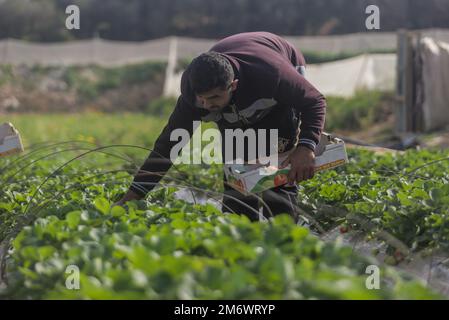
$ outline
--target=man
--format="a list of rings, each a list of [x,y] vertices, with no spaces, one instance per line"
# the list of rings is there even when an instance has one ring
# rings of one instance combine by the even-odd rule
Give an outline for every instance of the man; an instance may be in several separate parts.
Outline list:
[[[324,126],[326,105],[325,98],[304,78],[305,62],[303,55],[284,39],[268,32],[251,32],[233,35],[218,42],[207,52],[194,59],[183,74],[181,82],[181,94],[167,124],[157,140],[154,148],[136,176],[129,190],[118,203],[120,205],[130,200],[143,198],[154,186],[171,166],[170,150],[178,141],[170,141],[170,133],[177,128],[186,129],[192,136],[193,128],[192,123],[199,120],[216,122],[223,138],[225,129],[277,129],[279,138],[279,153],[294,149],[283,166],[290,164],[291,168],[288,177],[289,184],[265,192],[261,195],[262,201],[257,197],[251,196],[245,197],[224,183],[223,211],[245,214],[252,220],[259,220],[257,213],[260,204],[264,203],[263,215],[286,213],[295,215],[294,205],[297,193],[294,183],[312,178],[314,174],[314,152]]]

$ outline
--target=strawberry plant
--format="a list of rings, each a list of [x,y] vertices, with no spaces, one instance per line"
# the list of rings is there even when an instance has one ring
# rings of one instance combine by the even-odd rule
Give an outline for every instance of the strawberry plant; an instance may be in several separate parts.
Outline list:
[[[31,134],[25,134],[25,141],[34,143],[26,154],[16,157],[0,159],[0,175],[2,183],[0,199],[0,265],[3,282],[0,293],[1,298],[72,299],[309,299],[319,298],[340,299],[417,299],[438,297],[419,281],[390,267],[381,267],[381,290],[368,290],[365,285],[367,266],[379,263],[372,258],[360,256],[338,242],[323,242],[303,228],[296,226],[288,216],[280,216],[267,223],[252,223],[243,216],[223,214],[212,204],[192,204],[175,197],[175,191],[184,188],[202,197],[220,199],[222,190],[222,166],[175,166],[145,201],[130,202],[126,208],[111,206],[126,190],[147,149],[130,145],[131,141],[142,139],[143,122],[116,146],[100,148],[99,140],[109,143],[107,131],[89,132],[89,137],[62,143],[45,143],[34,141]],[[402,243],[412,252],[436,249],[446,253],[449,248],[449,152],[436,150],[407,151],[403,154],[378,155],[368,151],[348,149],[350,164],[336,169],[316,174],[314,179],[299,184],[300,209],[315,219],[325,231],[338,227],[342,234],[356,230],[365,232],[367,237],[378,237],[383,231]],[[80,290],[67,290],[66,283],[68,266],[78,266],[80,273]],[[403,261],[407,256],[388,242],[390,258]],[[77,136],[76,126],[70,126],[70,136]],[[155,136],[144,138],[146,144],[151,144]]]
[[[127,209],[116,207],[111,208],[111,203],[103,197],[95,197],[92,209],[71,211],[63,216],[51,215],[37,219],[32,226],[25,226],[13,241],[13,250],[7,266],[8,278],[8,289],[2,293],[8,298],[60,299],[293,299],[309,299],[313,298],[346,299],[433,298],[439,297],[430,292],[416,280],[412,281],[388,268],[382,268],[383,281],[381,290],[367,290],[365,286],[366,277],[365,268],[374,262],[353,254],[351,248],[329,243],[324,243],[309,234],[307,229],[296,226],[289,216],[278,216],[270,223],[252,223],[245,217],[232,214],[224,215],[211,205],[190,205],[163,192],[153,195],[151,204],[143,201],[130,203]],[[80,270],[80,290],[70,290],[66,288],[66,267],[77,265]],[[395,287],[388,285],[388,281],[394,281]]]
[[[350,165],[332,171],[324,172],[313,179],[301,184],[299,198],[304,208],[313,212],[321,223],[329,229],[341,223],[347,223],[374,235],[381,231],[387,232],[405,244],[411,251],[418,251],[430,247],[445,251],[449,250],[449,153],[445,151],[408,151],[403,154],[389,154],[379,155],[363,150],[349,150]],[[369,226],[362,226],[364,221],[369,221]]]

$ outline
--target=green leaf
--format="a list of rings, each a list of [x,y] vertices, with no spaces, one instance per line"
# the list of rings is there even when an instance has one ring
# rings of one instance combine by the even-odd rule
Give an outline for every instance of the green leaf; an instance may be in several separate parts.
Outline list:
[[[12,203],[8,203],[0,202],[0,209],[5,209],[6,211],[10,211],[14,208],[14,204]]]
[[[189,223],[185,221],[180,219],[176,219],[171,222],[171,226],[176,229],[182,229],[180,230],[186,229],[189,225]]]
[[[42,246],[44,247],[40,247],[37,249],[40,257],[41,261],[49,258],[56,252],[56,248],[52,246]]]
[[[123,207],[119,206],[115,206],[111,209],[111,213],[113,217],[120,217],[126,215],[127,212],[126,211]]]
[[[94,201],[94,205],[97,210],[106,215],[107,214],[111,211],[110,210],[111,205],[109,201],[103,197],[96,197]]]
[[[397,195],[398,198],[401,204],[401,205],[405,206],[409,206],[413,204],[413,200],[412,202],[408,197],[408,195],[402,192],[399,192]]]
[[[81,211],[71,211],[73,212],[69,212],[66,216],[66,220],[68,225],[71,229],[75,229],[79,224],[81,220]]]

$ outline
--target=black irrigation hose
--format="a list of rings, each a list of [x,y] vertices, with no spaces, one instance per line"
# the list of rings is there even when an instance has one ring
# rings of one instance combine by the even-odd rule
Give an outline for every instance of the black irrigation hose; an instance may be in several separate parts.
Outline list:
[[[66,162],[60,166],[58,168],[45,178],[43,182],[41,183],[33,194],[26,207],[25,210],[24,214],[26,214],[30,204],[34,199],[36,195],[36,194],[40,189],[53,175],[66,166],[72,162],[83,157],[84,156],[91,153],[96,152],[112,147],[113,146],[107,146],[105,147],[101,147],[90,150],[79,155]]]
[[[134,165],[137,170],[138,166],[132,160],[123,158],[112,153],[106,152],[101,152],[100,150],[100,153],[108,155],[119,158],[119,159],[128,161],[129,162]],[[62,176],[67,177],[77,176],[80,174],[77,172],[73,172],[75,173],[64,173],[64,175]],[[25,182],[30,181],[27,179],[23,180],[14,180],[14,182],[19,183],[19,184]],[[73,151],[71,150],[63,150],[60,152]],[[122,170],[122,171],[126,171],[129,173],[127,170],[123,169]],[[109,163],[105,162],[107,163],[101,163],[106,165]],[[76,151],[80,150],[82,149],[76,149]],[[112,162],[111,162],[110,164],[116,164]],[[87,150],[92,150],[90,149],[84,149]],[[57,175],[52,175],[55,176],[59,176]]]
[[[87,144],[93,146],[97,146],[97,145],[86,141],[80,140],[72,140],[68,141],[64,141],[47,145],[43,147],[41,147],[28,153],[24,155],[20,156],[9,163],[0,170],[0,174],[6,170],[11,166],[20,161],[20,162],[26,159],[31,157],[34,153],[37,153],[42,150],[66,144],[74,144],[78,143],[83,144]],[[133,161],[126,154],[122,154],[122,156],[127,157],[129,161],[135,165],[137,167]],[[21,168],[26,168],[27,166],[23,167]],[[83,148],[81,147],[76,147],[79,148]],[[41,160],[43,159],[38,159]]]
[[[387,243],[394,248],[398,250],[402,253],[410,256],[411,254],[410,250],[405,244],[389,233],[383,230],[379,230],[377,233],[377,237]],[[421,169],[437,163],[449,160],[449,157],[444,158],[428,162],[413,169],[407,172],[401,173],[400,177],[412,176],[416,178],[427,179],[431,179],[425,177],[414,175],[414,173]],[[350,218],[353,219],[364,228],[371,231],[378,228],[371,223],[367,220],[360,220],[365,218],[354,216]],[[384,172],[388,172],[397,175],[397,172],[390,170],[381,170]],[[354,215],[354,213],[346,212],[343,218],[347,218],[347,216],[351,214]],[[386,187],[388,188],[392,186],[397,181],[393,181]],[[439,238],[441,238],[442,228],[441,226],[439,234]],[[430,275],[431,269],[429,269],[428,283],[430,280]],[[324,182],[329,181],[335,177],[331,177]],[[380,176],[383,178],[392,178],[390,177],[386,177]],[[313,188],[312,191],[317,189],[318,187]],[[343,210],[341,207],[337,209]],[[379,173],[379,170],[374,171]],[[362,169],[358,171],[363,172]]]
[[[381,231],[377,231],[377,236],[384,241],[401,252],[409,256],[411,255],[410,251],[409,251],[408,247],[399,240],[384,230],[379,230]],[[371,224],[371,222],[365,218],[362,218],[354,216],[350,219],[356,220],[358,224],[360,224],[364,229],[369,230],[377,229],[377,227]],[[216,192],[210,192],[203,189],[195,188],[202,192],[209,193],[218,193]],[[179,185],[166,185],[168,186],[172,186],[185,188],[187,186]],[[346,212],[346,216],[352,213]],[[156,185],[158,183],[148,183]],[[247,207],[251,210],[253,208]],[[429,270],[429,277],[431,276]],[[96,183],[91,185],[96,185]],[[430,281],[430,278],[427,280]],[[4,262],[3,260],[2,258],[2,262]],[[241,204],[245,205],[244,203]],[[237,200],[239,199],[234,199]]]
[[[91,150],[77,157],[76,157],[63,165],[54,172],[50,176],[54,175],[54,173],[58,171],[63,167],[69,163],[75,160],[80,157],[85,155],[91,152],[99,151],[100,150],[106,148],[118,146],[122,146],[142,148],[142,147],[126,145],[112,145],[114,146],[109,146],[97,148],[98,149]],[[26,208],[25,213],[28,209],[28,207],[30,203],[34,198],[36,194],[36,193],[40,188],[48,179],[48,177],[38,188],[38,190],[36,190]],[[433,163],[437,162],[438,161],[434,161]],[[425,166],[422,166],[419,168],[423,167]],[[429,165],[432,164],[431,162]],[[271,215],[273,214],[271,213],[270,213]],[[417,169],[419,169],[418,167]]]
[[[372,171],[376,173],[381,172],[389,173],[390,175],[380,175],[376,178],[382,179],[386,179],[391,180],[391,175],[399,175],[397,171],[389,170],[377,170],[369,169],[365,170],[361,169],[354,170],[362,174]],[[402,172],[401,177],[410,176],[421,179],[426,180],[430,180],[433,178],[429,177],[425,177],[417,175],[412,175],[413,171],[417,171],[415,167],[415,169],[411,172],[407,173],[403,173]],[[307,190],[312,192],[315,191],[324,184],[334,179],[336,177],[331,177],[323,181],[318,185]],[[440,162],[444,160],[448,160],[449,158],[445,158],[445,159],[436,160],[435,162]],[[387,187],[389,187],[397,181],[392,181],[392,184]],[[425,165],[424,165],[420,167],[425,167]]]
[[[3,240],[5,249],[7,248],[9,244],[13,237],[15,237],[18,233],[23,228],[23,224],[19,224],[9,233],[5,236]],[[233,200],[241,204],[251,210],[255,210],[245,203],[236,198],[230,196]],[[188,187],[189,188],[195,189],[208,194],[222,194],[218,192],[213,192],[198,188]],[[6,249],[0,258],[0,266],[5,265]],[[1,274],[0,273],[1,280],[7,283],[7,281],[3,274]],[[179,185],[168,185],[169,187],[172,186],[185,188],[187,186]],[[235,213],[232,209],[228,207],[221,201],[222,206],[226,206],[229,210]],[[146,184],[157,185],[160,183],[147,183]],[[33,217],[29,217],[28,222],[32,221]],[[269,221],[269,225],[272,226],[271,221]],[[99,183],[94,183],[92,185],[96,185]],[[118,184],[119,182],[113,182]],[[3,273],[4,269],[2,269],[2,273]],[[259,212],[255,211],[257,214]],[[27,207],[26,209],[28,209],[28,205]],[[42,208],[39,209],[42,210]],[[68,190],[63,190],[66,191]],[[26,210],[25,213],[26,215]]]
[[[354,220],[364,229],[372,232],[377,229],[376,234],[378,238],[383,240],[391,246],[398,250],[402,253],[406,255],[410,255],[410,251],[408,247],[401,241],[396,238],[389,233],[383,230],[377,230],[378,226],[374,225],[367,219],[362,217],[356,216],[355,217],[353,213],[345,211],[343,216],[353,215],[348,219]],[[169,187],[171,186],[185,188],[190,188],[208,194],[220,194],[222,193],[209,191],[199,188],[186,186],[184,185],[178,185],[171,184],[163,187]],[[251,210],[258,215],[258,212],[250,206],[245,203],[237,198],[231,196],[232,199],[237,202]],[[149,182],[144,184],[153,185],[157,185],[160,183],[151,183]],[[281,197],[280,198],[281,201],[285,201],[287,200]],[[94,183],[86,185],[96,185],[99,183]],[[325,233],[324,229],[319,232]],[[317,222],[316,226],[318,229],[319,225]],[[343,211],[343,209],[339,209],[339,211]],[[68,191],[66,188],[64,192]],[[118,184],[119,182],[113,182]],[[39,208],[40,210],[43,208]],[[7,235],[9,236],[13,234]]]
[[[40,204],[36,207],[32,207],[37,209],[28,213],[27,215],[36,215],[42,210],[46,208],[50,204],[52,199],[53,200],[58,198],[62,195],[65,195],[68,191],[78,190],[78,185],[81,183],[83,187],[93,185],[98,185],[98,183],[86,184],[82,184],[82,182],[88,180],[92,179],[96,177],[117,172],[123,172],[126,170],[110,170],[112,171],[102,172],[102,173],[87,177],[80,182],[73,183],[73,186],[64,188],[64,189],[60,191],[55,195],[51,195],[51,197],[45,198],[43,199],[44,203]],[[128,174],[127,176],[120,177],[116,177],[113,179],[117,180],[129,178]],[[111,182],[107,180],[107,181],[101,183],[107,183],[112,184]],[[116,183],[120,183],[118,182],[113,182]]]
[[[260,199],[265,206],[266,206],[272,216],[272,214],[270,208],[264,203],[262,199]],[[90,179],[95,177],[96,176],[104,174],[105,173],[101,173],[92,177],[93,176],[85,179]],[[182,187],[190,189],[192,188],[192,185],[189,185],[185,186]],[[201,192],[206,193],[204,189],[199,189]],[[154,175],[158,173],[151,172],[150,174]],[[192,193],[195,203],[196,201],[195,197],[194,199],[194,194]],[[170,178],[173,180],[177,180],[175,178],[169,177]],[[117,171],[126,171],[124,170],[114,170]],[[165,175],[162,174],[159,174],[161,177]],[[234,199],[235,200],[236,198],[229,196],[229,197]],[[145,171],[141,171],[144,172],[145,174]],[[64,190],[67,191],[67,189]],[[224,205],[223,202],[222,205]],[[78,181],[77,183],[79,183]],[[228,209],[230,209],[229,207]]]
[[[65,141],[52,144],[44,146],[20,156],[16,158],[12,161],[0,169],[0,173],[5,172],[10,167],[15,164],[15,163],[20,162],[28,158],[32,155],[38,152],[48,148],[66,144],[75,143],[84,143],[93,145],[94,144],[84,141],[72,140],[74,141]]]
[[[91,150],[79,156],[72,159],[59,168],[50,175],[51,176],[58,171],[64,166],[73,161],[91,152],[99,151],[100,150],[106,148],[118,146],[122,146],[138,148],[147,149],[145,148],[136,146],[128,145],[111,145],[113,146],[108,146],[97,148],[93,150]],[[447,158],[446,158],[434,161],[431,162],[421,166],[407,173],[403,174],[403,176],[410,175],[420,169],[426,166],[431,165],[435,163],[449,159],[449,157]],[[25,213],[28,209],[28,207],[30,203],[34,198],[36,194],[36,193],[40,188],[48,179],[48,177],[39,187],[33,195],[32,199],[31,199],[26,208]],[[392,171],[388,171],[386,172],[390,172]],[[329,180],[333,178],[333,177],[329,179]]]
[[[116,145],[103,146],[93,149],[92,149],[68,161],[61,166],[46,178],[44,182],[41,184],[33,195],[31,200],[33,200],[36,193],[42,185],[46,183],[46,181],[58,171],[73,161],[78,159],[90,153],[99,151],[107,148],[118,147],[127,147],[141,149],[148,151],[154,152],[162,158],[166,160],[171,162],[170,160],[163,156],[158,152],[152,149],[147,148],[139,146],[124,144],[118,144]],[[49,155],[47,155],[38,159],[34,161],[30,164],[24,167],[25,168],[34,163],[43,159],[47,157],[61,152],[62,151],[58,151]],[[172,163],[172,165],[179,173],[183,172],[179,170],[176,165]],[[20,170],[24,169],[22,167],[21,169],[8,178],[8,180],[20,172]],[[75,150],[67,150],[70,151],[77,151]],[[78,148],[79,151],[82,148]],[[192,192],[192,196],[194,197],[194,195]]]
[[[23,170],[40,161],[44,159],[49,158],[55,155],[66,152],[74,151],[89,150],[93,150],[86,148],[78,147],[76,148],[59,150],[49,154],[47,154],[41,157],[34,160],[22,167],[21,167],[6,179],[7,182],[11,182],[12,178],[13,178]],[[97,152],[101,153],[124,160],[129,161],[129,159],[124,159],[126,158],[114,154],[102,151]]]
[[[72,159],[65,163],[46,178],[44,182],[40,185],[28,203],[24,214],[26,214],[30,204],[34,198],[36,194],[36,192],[40,190],[40,189],[48,180],[51,177],[57,172],[64,166],[69,164],[70,162],[75,160],[80,157],[85,155],[91,152],[99,151],[99,149],[101,149],[111,147],[116,147],[114,146],[104,146],[106,147],[101,147],[93,150],[89,150],[89,151],[83,154]],[[258,197],[255,194],[255,197],[259,199],[264,206],[266,207],[269,212],[272,217],[274,215],[273,214],[268,206],[263,200],[262,198]],[[242,204],[244,203],[242,202],[236,198],[229,196],[229,197],[238,202]],[[152,174],[153,175],[158,173],[141,171],[141,172],[146,173]],[[184,187],[188,187],[186,188],[191,189],[194,187],[190,186],[182,186]],[[196,201],[195,197],[192,191],[192,198],[193,196],[195,203]],[[204,193],[204,189],[197,189]],[[159,174],[162,178],[163,174]],[[136,146],[130,146],[133,147],[138,147]],[[39,159],[35,161],[42,160],[40,159]],[[178,170],[181,174],[182,172]],[[112,155],[114,154],[110,154],[108,155]],[[121,146],[123,145],[118,145]],[[130,145],[125,145],[128,146]]]
[[[115,144],[117,145],[112,145],[97,147],[99,148],[92,149],[77,156],[64,163],[64,164],[60,166],[54,171],[49,175],[46,178],[38,187],[36,191],[33,194],[25,210],[25,214],[28,209],[29,205],[34,199],[36,195],[36,194],[40,189],[50,178],[51,177],[60,170],[72,162],[85,156],[91,153],[98,152],[105,149],[117,147],[125,147],[141,149],[154,152],[163,158],[164,158],[168,161],[171,161],[160,155],[161,154],[151,149],[139,146],[124,144]],[[182,172],[174,165],[173,165],[178,172]]]
[[[216,194],[221,195],[221,193],[208,191],[200,188],[197,188],[184,185],[172,184],[162,185],[158,183],[146,183],[154,186],[159,185],[163,187],[167,187],[188,188],[193,189],[203,193],[210,194]],[[29,223],[35,218],[37,214],[52,202],[47,199],[46,203],[39,206],[36,211],[30,212],[27,213],[28,218],[26,222]],[[60,191],[56,196],[52,196],[52,200],[67,192],[76,188],[74,187],[70,188],[66,188]],[[249,209],[255,210],[253,208],[236,198],[229,196],[234,200],[245,206]],[[83,184],[84,187],[98,185],[98,183],[92,183],[88,184]],[[219,200],[214,199],[222,205],[227,207],[231,211],[235,213],[232,209],[228,207],[222,202]],[[121,184],[121,182],[113,182],[107,181],[102,183],[115,184]],[[16,227],[14,233],[21,230],[20,229],[24,226],[22,225]],[[14,236],[11,232],[8,236]],[[89,177],[85,179],[89,179],[93,177]]]
[[[126,159],[124,158],[111,153],[101,151],[97,150],[102,148],[96,148],[98,149],[94,150],[83,148],[75,148],[73,149],[58,151],[42,157],[33,161],[29,164],[23,167],[18,171],[8,178],[8,180],[9,180],[22,170],[36,162],[48,157],[52,156],[52,155],[68,151],[76,151],[81,150],[98,151],[105,154],[112,156],[117,157],[120,159],[130,162],[138,169],[138,167],[130,158]],[[60,168],[59,169],[51,174],[51,175],[46,177],[46,181],[47,181],[49,177],[54,176],[54,175]],[[192,191],[192,196],[196,202],[195,196],[193,192]],[[142,147],[135,146],[131,146],[131,147],[142,148]],[[34,194],[32,199],[29,201],[32,201],[33,197],[34,199],[35,194]],[[30,203],[30,202],[29,202],[27,206],[27,209]],[[176,170],[180,172],[176,167],[175,165]],[[67,163],[63,164],[65,165],[69,163],[67,161]],[[73,159],[69,161],[70,162],[75,159]],[[66,143],[71,143],[69,142],[63,142]],[[147,150],[150,151],[154,151],[152,150]],[[86,154],[90,152],[85,153]]]
[[[433,161],[433,162],[428,164],[428,165],[432,164],[436,162],[439,162],[437,161]],[[426,165],[422,166],[421,167],[416,169],[417,170],[425,166]],[[362,172],[364,171],[360,170],[358,170]],[[390,172],[392,171],[388,171],[386,172]],[[134,165],[136,164],[134,163],[133,163]],[[330,177],[329,181],[331,179]],[[134,147],[136,147],[135,145]],[[445,160],[444,158],[443,160]],[[439,161],[441,161],[440,159]],[[382,171],[384,171],[383,169]]]
[[[106,148],[115,147],[131,147],[144,149],[150,151],[154,151],[149,149],[137,146],[127,145],[113,145],[111,146],[100,147],[84,153],[72,159],[61,166],[50,175],[45,180],[37,189],[30,200],[25,210],[25,214],[26,214],[30,204],[36,195],[36,194],[49,178],[65,166],[77,159],[92,152],[99,151]],[[377,233],[378,237],[408,256],[410,253],[409,248],[399,240],[384,230],[378,230]],[[349,219],[353,219],[365,229],[370,230],[378,229],[378,226],[373,225],[369,220],[355,216],[354,215]],[[449,160],[449,157],[442,159],[432,161],[416,168],[408,172],[401,174],[401,176],[409,176],[413,173],[427,166],[440,162]],[[207,194],[218,193],[216,192],[209,192],[199,188],[194,188]],[[384,172],[391,173],[394,171],[388,170],[377,170],[376,172],[382,171]],[[235,198],[235,201],[239,202],[246,207],[246,204]],[[192,188],[188,186],[170,185],[186,188]],[[429,269],[428,283],[430,280],[430,274],[431,270]],[[350,212],[346,212],[345,217],[351,214]],[[274,195],[279,197],[282,200],[286,200],[278,195]],[[255,211],[252,207],[248,206],[249,209]],[[1,263],[3,264],[4,260],[2,256]],[[13,163],[9,163],[6,167],[10,166]],[[106,174],[104,172],[98,175]],[[329,181],[334,177],[330,177]],[[440,236],[442,230],[440,228]],[[363,172],[363,169],[358,171]],[[154,184],[152,183],[145,183],[148,184]],[[87,142],[83,141],[81,142],[85,143]],[[31,154],[27,154],[28,157]],[[155,186],[158,183],[154,183]],[[98,184],[96,183],[92,185]]]
[[[119,177],[115,177],[115,179],[124,179],[129,177],[129,172],[123,169],[118,169],[116,170],[111,170],[103,172],[98,173],[85,178],[78,182],[73,183],[73,185],[78,185],[83,182],[94,178],[100,176],[102,176],[108,174],[122,172],[127,172],[128,174],[127,176]],[[68,190],[72,190],[78,187],[73,187],[75,188],[64,188],[66,189],[60,191],[56,196],[52,196],[52,198],[58,197],[61,193],[64,193],[68,191]],[[37,209],[39,210],[42,205],[40,205]],[[31,214],[35,214],[37,212],[31,212]],[[109,181],[104,182],[103,180],[103,183],[109,183]],[[176,180],[175,178],[171,178],[172,180]]]
[[[163,187],[169,187],[188,188],[192,188],[184,185],[172,185],[174,184],[165,185],[157,183],[151,183],[154,185],[159,185]],[[48,206],[50,203],[50,201],[48,201],[42,205],[36,212],[32,212],[31,214],[36,215],[41,210]],[[231,212],[235,213],[232,209],[226,205],[221,201],[214,198],[213,199],[218,202],[223,206],[227,207]],[[62,193],[63,193],[67,192],[76,188],[68,188],[63,190],[55,196],[57,197]],[[82,186],[88,186],[97,185],[97,183],[94,183],[90,184],[85,184]],[[106,183],[113,184],[120,184],[120,182],[108,182]],[[209,193],[213,193],[204,190],[202,189],[201,188],[202,192]],[[220,194],[217,192],[212,192],[215,193]],[[32,220],[31,218],[30,221]]]
[[[449,160],[449,157],[444,157],[446,158],[437,159],[439,160],[434,160],[419,166],[406,173],[405,175],[411,175],[412,173],[417,171],[423,168],[440,162],[447,161]]]
[[[413,173],[431,165],[441,162],[449,160],[449,157],[445,157],[447,158],[438,159],[438,160],[431,161],[423,165],[421,165],[411,170],[411,171],[400,174],[401,177],[404,177],[412,175]],[[387,188],[391,187],[394,182],[393,182],[389,184]]]

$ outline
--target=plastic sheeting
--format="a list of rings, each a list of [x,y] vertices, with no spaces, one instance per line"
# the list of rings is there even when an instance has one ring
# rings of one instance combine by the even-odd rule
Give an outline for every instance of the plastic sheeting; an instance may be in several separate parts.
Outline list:
[[[313,65],[308,65],[306,73],[306,78],[320,91],[325,95],[348,97],[352,96],[359,90],[371,90],[394,91],[396,78],[396,54],[367,54],[348,59],[328,63]]]
[[[424,118],[423,123],[425,131],[442,128],[449,125],[449,43],[441,42],[435,40],[427,37],[420,40],[420,56],[422,63],[422,79],[421,83],[424,96],[422,108]]]
[[[212,47],[218,39],[207,39],[183,37],[167,37],[140,42],[110,41],[97,38],[88,40],[52,43],[36,43],[10,39],[0,40],[0,63],[16,65],[24,64],[57,65],[75,65],[98,64],[108,66],[122,65],[130,63],[136,63],[144,61],[166,61],[169,54],[170,42],[176,39],[178,43],[177,56],[181,59],[188,59],[196,56]],[[348,53],[361,53],[392,51],[396,49],[397,37],[395,32],[365,32],[353,34],[324,36],[285,36],[293,45],[304,52],[320,52],[337,54]],[[449,29],[428,29],[420,31],[423,36],[429,36],[437,40],[449,42]]]
[[[306,71],[306,78],[321,92],[325,95],[348,97],[354,95],[356,91],[365,89],[370,90],[394,91],[395,87],[396,69],[396,54],[367,54],[348,59],[332,62],[307,66]],[[164,91],[166,95],[178,96],[180,93],[180,87],[181,73],[170,75],[170,81],[166,81]]]

